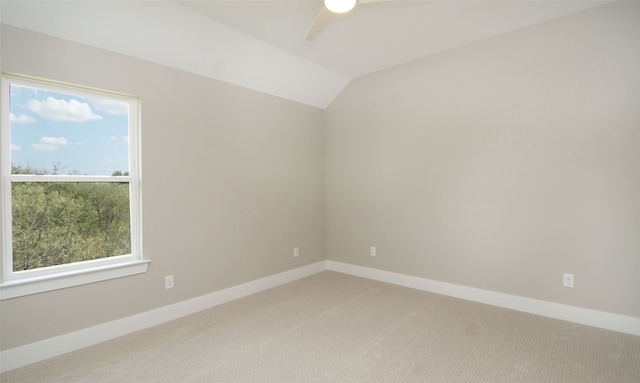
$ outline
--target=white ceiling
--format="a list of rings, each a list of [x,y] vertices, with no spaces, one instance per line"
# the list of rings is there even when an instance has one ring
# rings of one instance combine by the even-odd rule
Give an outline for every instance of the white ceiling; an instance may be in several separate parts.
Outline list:
[[[603,4],[603,1],[570,0],[496,1],[470,0],[415,0],[409,1],[391,0],[358,5],[352,12],[335,17],[312,43],[303,39],[323,5],[321,0],[259,1],[237,1],[175,1],[180,4],[238,30],[351,78],[360,76],[443,51]]]
[[[179,1],[157,0],[135,1],[16,1],[0,0],[0,15],[3,23],[40,32],[155,62],[325,109],[351,79],[410,61],[604,4],[613,0],[463,0],[394,0],[358,5],[349,13],[335,17],[313,42],[306,41],[305,36],[322,6],[321,0],[239,0]]]

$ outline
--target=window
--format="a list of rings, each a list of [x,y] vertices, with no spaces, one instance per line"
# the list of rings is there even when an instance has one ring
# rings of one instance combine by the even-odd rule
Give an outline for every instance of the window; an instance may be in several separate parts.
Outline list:
[[[2,74],[2,120],[0,149],[2,181],[2,279],[0,283],[0,298],[4,299],[113,278],[145,272],[149,262],[141,258],[139,135],[139,104],[136,97],[15,75]]]

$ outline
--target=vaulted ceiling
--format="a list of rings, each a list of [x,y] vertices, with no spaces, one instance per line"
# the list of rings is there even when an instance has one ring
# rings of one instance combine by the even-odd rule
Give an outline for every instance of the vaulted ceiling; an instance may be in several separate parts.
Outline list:
[[[358,4],[352,12],[332,17],[313,41],[306,41],[305,35],[323,6],[322,0],[296,0],[274,1],[266,0],[188,1],[149,0],[143,1],[13,1],[1,0],[0,15],[2,23],[39,32],[147,60],[325,109],[351,79],[407,62],[611,2],[611,0],[463,0],[392,0]]]

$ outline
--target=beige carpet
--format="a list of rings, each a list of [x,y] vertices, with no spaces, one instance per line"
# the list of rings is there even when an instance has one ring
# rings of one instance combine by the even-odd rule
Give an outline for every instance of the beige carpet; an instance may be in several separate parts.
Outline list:
[[[66,382],[172,382],[493,382],[630,382],[640,382],[640,337],[613,332],[475,303],[331,272],[319,274],[242,299],[175,321],[95,346],[8,372],[0,376],[1,382]]]

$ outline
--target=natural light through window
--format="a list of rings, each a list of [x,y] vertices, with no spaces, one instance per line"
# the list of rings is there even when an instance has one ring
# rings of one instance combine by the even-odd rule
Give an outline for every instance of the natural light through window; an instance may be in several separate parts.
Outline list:
[[[137,97],[12,75],[3,75],[2,84],[2,186],[3,278],[0,292],[3,298],[24,295],[19,292],[7,293],[8,288],[18,286],[29,293],[49,290],[56,287],[24,287],[37,281],[63,277],[81,284],[109,278],[87,275],[107,270],[109,275],[128,273],[123,267],[143,264],[140,239],[140,218],[139,114]]]

